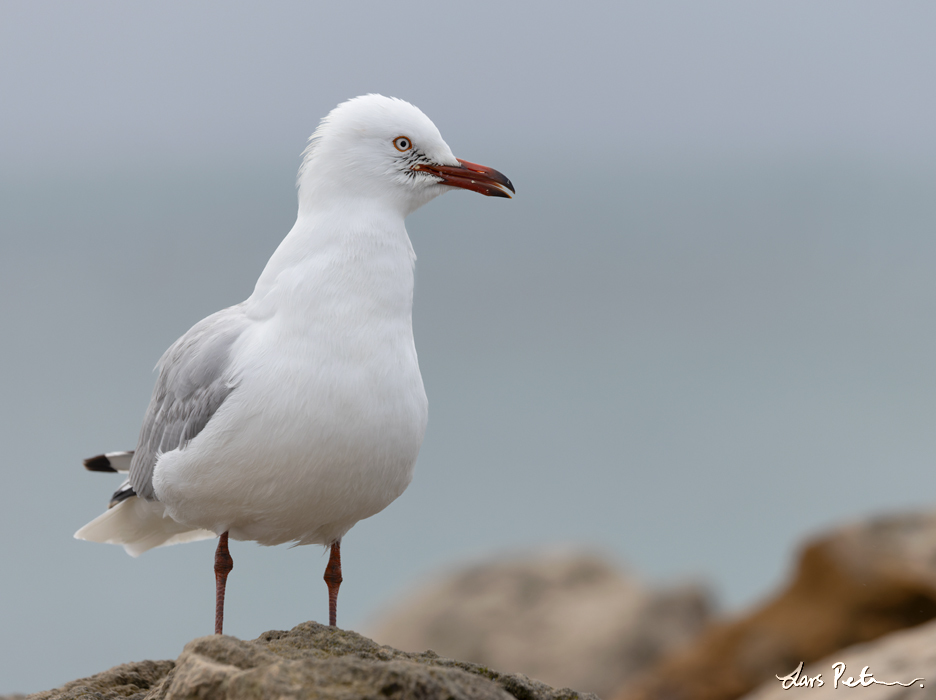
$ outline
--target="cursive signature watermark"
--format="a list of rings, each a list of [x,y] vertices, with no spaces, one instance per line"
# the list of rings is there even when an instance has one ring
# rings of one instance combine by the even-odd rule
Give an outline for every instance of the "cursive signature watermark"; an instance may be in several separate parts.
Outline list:
[[[923,678],[915,678],[908,682],[894,681],[886,682],[874,678],[869,666],[864,666],[857,678],[850,676],[843,680],[847,665],[843,662],[838,662],[832,665],[833,673],[833,688],[838,689],[840,685],[847,688],[866,687],[873,685],[898,686],[909,687],[918,683],[920,688],[924,687]],[[825,683],[820,672],[813,677],[803,672],[805,662],[801,661],[795,670],[785,676],[775,676],[781,683],[784,691],[795,687],[804,688],[822,687]]]

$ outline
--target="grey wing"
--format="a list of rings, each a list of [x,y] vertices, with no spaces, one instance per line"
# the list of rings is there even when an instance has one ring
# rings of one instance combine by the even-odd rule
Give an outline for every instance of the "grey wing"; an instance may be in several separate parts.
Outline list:
[[[235,387],[235,380],[231,373],[230,360],[231,348],[249,324],[241,304],[220,311],[200,321],[168,349],[157,364],[159,374],[144,420],[137,446],[130,467],[130,483],[135,493],[146,500],[157,500],[152,483],[153,470],[159,455],[182,447],[199,434]]]

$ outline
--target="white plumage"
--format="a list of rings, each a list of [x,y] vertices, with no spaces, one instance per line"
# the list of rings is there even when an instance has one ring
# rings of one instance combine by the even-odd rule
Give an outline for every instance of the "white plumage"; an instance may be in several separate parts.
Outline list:
[[[453,186],[508,198],[511,182],[496,171],[456,159],[431,121],[418,108],[398,99],[369,94],[338,105],[312,134],[299,174],[298,221],[271,257],[248,300],[205,318],[169,348],[159,363],[159,377],[130,468],[129,486],[115,495],[116,505],[75,533],[81,539],[121,544],[134,556],[152,547],[230,533],[230,537],[273,545],[285,542],[332,545],[357,522],[382,510],[407,489],[427,424],[427,404],[411,329],[415,255],[403,223],[408,214]],[[126,452],[99,457],[120,472],[128,467]]]

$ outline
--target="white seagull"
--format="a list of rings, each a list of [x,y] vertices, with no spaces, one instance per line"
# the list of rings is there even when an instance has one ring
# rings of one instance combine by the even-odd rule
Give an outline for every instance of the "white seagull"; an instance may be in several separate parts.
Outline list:
[[[298,174],[298,220],[271,257],[248,300],[206,317],[175,342],[158,361],[158,377],[135,451],[104,454],[84,461],[90,471],[130,472],[128,480],[114,494],[107,511],[77,531],[75,538],[122,545],[134,557],[153,547],[220,536],[215,558],[217,634],[222,632],[225,583],[232,566],[227,538],[275,545],[287,542],[331,546],[324,578],[328,587],[330,624],[335,626],[341,539],[355,523],[381,511],[404,492],[410,482],[427,423],[427,399],[417,361],[412,324],[415,255],[403,222],[405,217],[434,198],[456,187],[508,199],[515,188],[500,172],[455,158],[433,123],[418,108],[402,100],[371,94],[341,103],[324,118],[311,137]]]

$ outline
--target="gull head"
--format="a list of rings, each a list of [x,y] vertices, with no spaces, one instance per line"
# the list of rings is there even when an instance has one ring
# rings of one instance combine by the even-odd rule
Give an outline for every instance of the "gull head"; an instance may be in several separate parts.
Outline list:
[[[515,191],[509,179],[496,170],[456,158],[431,120],[418,108],[400,99],[370,94],[341,103],[324,118],[309,140],[298,176],[300,208],[363,205],[367,202],[379,203],[397,210],[405,216],[442,193],[457,188],[469,190],[489,196],[508,197]]]

